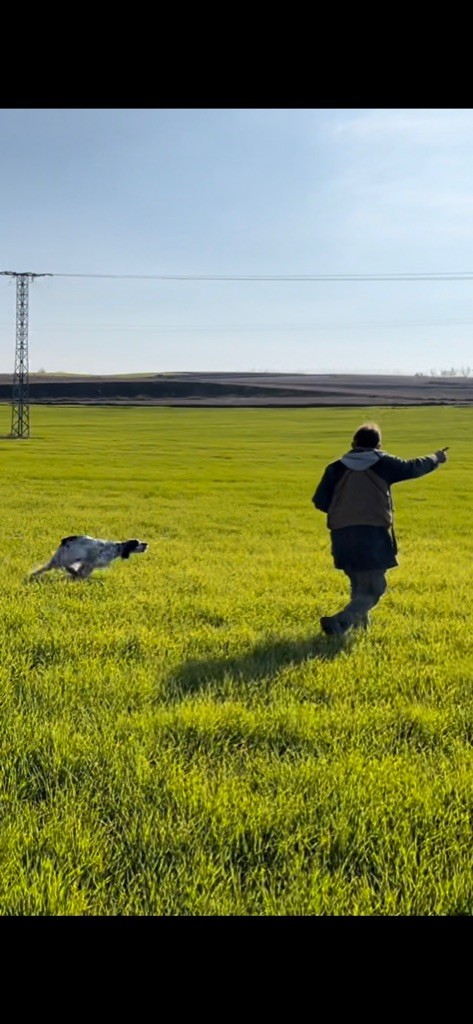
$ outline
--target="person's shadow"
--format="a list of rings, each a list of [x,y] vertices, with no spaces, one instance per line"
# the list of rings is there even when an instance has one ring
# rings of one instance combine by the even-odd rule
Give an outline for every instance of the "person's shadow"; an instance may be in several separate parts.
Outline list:
[[[351,647],[355,634],[339,637],[317,636],[295,640],[273,640],[257,646],[245,654],[212,659],[188,661],[177,669],[167,681],[168,688],[178,698],[212,686],[218,687],[229,676],[244,683],[266,679],[273,680],[280,670],[312,660],[331,661]]]

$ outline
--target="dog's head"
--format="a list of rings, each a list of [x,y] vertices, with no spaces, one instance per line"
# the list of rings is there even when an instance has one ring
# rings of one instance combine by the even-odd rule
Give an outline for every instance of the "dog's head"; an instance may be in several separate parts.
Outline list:
[[[142,542],[136,539],[135,539],[122,542],[121,547],[120,557],[124,559],[129,558],[130,554],[135,553],[142,553],[146,551],[148,545],[146,542]]]

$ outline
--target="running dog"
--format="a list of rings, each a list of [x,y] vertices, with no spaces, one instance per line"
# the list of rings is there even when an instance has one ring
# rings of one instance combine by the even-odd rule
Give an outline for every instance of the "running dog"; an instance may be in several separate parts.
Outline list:
[[[144,553],[148,547],[147,543],[134,539],[121,542],[116,542],[92,538],[86,535],[74,535],[62,539],[60,545],[48,563],[31,573],[29,578],[32,579],[44,573],[54,569],[64,569],[70,576],[80,579],[87,578],[96,568],[105,568],[116,558],[128,559],[131,553]]]

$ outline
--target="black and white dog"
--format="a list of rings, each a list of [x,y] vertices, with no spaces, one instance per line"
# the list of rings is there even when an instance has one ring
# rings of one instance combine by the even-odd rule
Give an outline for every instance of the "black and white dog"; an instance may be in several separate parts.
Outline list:
[[[139,541],[135,539],[122,542],[116,542],[98,539],[83,535],[74,535],[62,539],[61,543],[49,562],[30,574],[31,579],[53,569],[63,569],[73,577],[83,579],[89,576],[95,569],[107,567],[115,558],[128,559],[131,553],[141,553],[147,550],[147,543]]]

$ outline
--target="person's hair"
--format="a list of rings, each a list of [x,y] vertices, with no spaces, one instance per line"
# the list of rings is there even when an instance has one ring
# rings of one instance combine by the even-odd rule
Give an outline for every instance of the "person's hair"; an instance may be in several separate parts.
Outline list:
[[[380,448],[381,444],[381,431],[377,424],[373,423],[365,423],[360,426],[355,433],[353,439],[353,447],[374,448]]]

